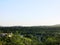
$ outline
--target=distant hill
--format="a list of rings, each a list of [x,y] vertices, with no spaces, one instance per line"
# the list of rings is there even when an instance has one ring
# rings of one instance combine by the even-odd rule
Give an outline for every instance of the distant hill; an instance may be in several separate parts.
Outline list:
[[[57,25],[53,25],[53,27],[60,27],[60,24],[55,24]]]
[[[13,32],[13,33],[17,31],[23,33],[35,33],[43,31],[60,31],[60,24],[55,24],[57,25],[47,26],[29,26],[31,27],[27,26],[28,27],[22,26],[6,26],[8,27],[1,26],[0,29],[1,32],[6,32],[4,33],[9,32]]]

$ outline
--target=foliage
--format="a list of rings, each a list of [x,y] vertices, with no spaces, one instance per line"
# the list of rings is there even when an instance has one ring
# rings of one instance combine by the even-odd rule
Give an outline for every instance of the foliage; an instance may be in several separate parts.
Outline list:
[[[60,27],[50,27],[46,26],[48,27],[43,26],[39,26],[37,27],[0,27],[0,34],[1,34],[2,33],[7,33],[7,36],[2,36],[0,35],[0,40],[0,45],[60,45]],[[8,33],[13,33],[13,36],[11,37],[8,36]]]

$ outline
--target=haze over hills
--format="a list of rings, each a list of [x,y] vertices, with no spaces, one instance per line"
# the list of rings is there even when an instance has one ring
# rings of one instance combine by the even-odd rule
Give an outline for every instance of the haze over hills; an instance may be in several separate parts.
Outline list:
[[[60,27],[60,24],[54,24],[56,25],[52,25],[55,27]]]
[[[54,25],[43,25],[31,26],[0,26],[1,27],[60,27],[60,24],[56,24]]]

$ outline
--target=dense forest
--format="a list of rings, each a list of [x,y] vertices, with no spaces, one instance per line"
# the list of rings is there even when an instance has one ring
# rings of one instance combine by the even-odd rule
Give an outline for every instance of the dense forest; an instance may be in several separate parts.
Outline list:
[[[2,27],[1,25],[0,30],[0,31],[5,33],[6,32],[13,32],[13,33],[17,31],[24,33],[36,33],[34,32],[38,33],[36,32],[47,31],[60,31],[60,27],[48,26],[36,26],[28,27],[18,26],[6,27]]]
[[[29,27],[19,26],[5,27],[0,26],[0,45],[60,45],[60,26],[33,26]],[[12,36],[11,37],[11,35],[12,35]]]

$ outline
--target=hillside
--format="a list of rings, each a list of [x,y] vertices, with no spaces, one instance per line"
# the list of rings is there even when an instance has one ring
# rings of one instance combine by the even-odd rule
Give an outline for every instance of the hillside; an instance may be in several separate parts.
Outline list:
[[[18,31],[24,33],[34,33],[32,32],[36,33],[35,32],[48,31],[60,31],[60,26],[58,25],[54,26],[32,26],[30,27],[18,26],[6,27],[2,27],[1,25],[0,30],[0,31],[5,32],[14,32]]]

